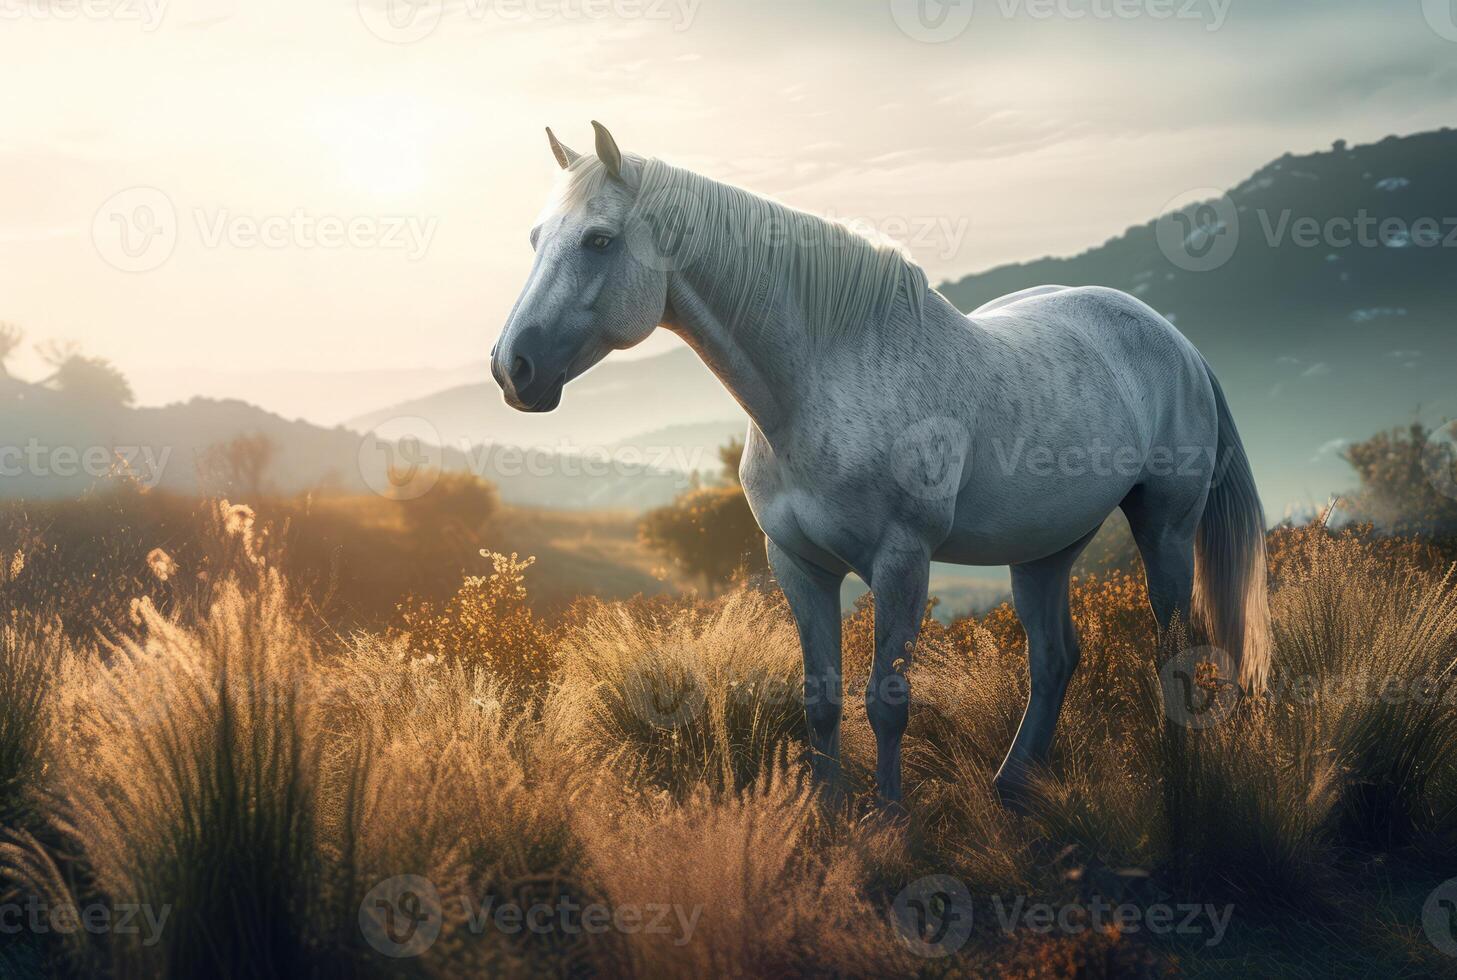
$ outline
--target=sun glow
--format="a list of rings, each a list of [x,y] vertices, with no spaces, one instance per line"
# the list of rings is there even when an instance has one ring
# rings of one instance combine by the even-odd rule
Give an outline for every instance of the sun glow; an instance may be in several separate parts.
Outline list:
[[[341,178],[350,186],[373,194],[395,196],[415,194],[425,186],[434,134],[439,132],[417,100],[398,95],[377,95],[334,104],[318,114],[319,131],[326,146],[336,157]]]

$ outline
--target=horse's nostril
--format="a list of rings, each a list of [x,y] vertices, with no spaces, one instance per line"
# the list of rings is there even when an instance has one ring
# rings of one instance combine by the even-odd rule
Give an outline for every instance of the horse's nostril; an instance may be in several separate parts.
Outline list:
[[[518,355],[514,360],[510,376],[513,384],[519,390],[529,384],[533,375],[533,368],[530,360],[524,356]]]

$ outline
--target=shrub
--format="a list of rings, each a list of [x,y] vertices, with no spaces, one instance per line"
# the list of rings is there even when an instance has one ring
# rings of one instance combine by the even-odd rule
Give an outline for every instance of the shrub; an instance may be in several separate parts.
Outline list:
[[[208,618],[192,630],[169,621],[144,601],[138,608],[139,638],[121,645],[106,664],[74,658],[67,664],[51,754],[55,760],[56,828],[68,847],[83,856],[87,877],[74,885],[59,873],[36,874],[54,864],[39,846],[8,849],[12,861],[31,870],[29,884],[53,905],[83,904],[91,888],[114,904],[129,902],[167,919],[156,936],[116,934],[102,950],[72,950],[93,969],[104,963],[119,975],[190,975],[231,972],[327,973],[336,951],[319,947],[317,929],[333,898],[337,870],[321,839],[320,753],[309,727],[307,700],[309,642],[288,619],[281,585],[275,578],[246,593],[234,584],[223,589]]]
[[[399,633],[414,656],[439,658],[448,664],[476,667],[487,671],[501,683],[538,697],[544,690],[551,671],[552,630],[528,607],[524,575],[535,559],[484,551],[480,554],[492,562],[495,569],[487,576],[468,576],[456,594],[441,606],[422,600],[403,606],[401,612],[403,627]]]
[[[56,664],[66,645],[56,624],[44,624],[18,614],[0,623],[0,827],[33,827],[38,800],[35,795],[40,785],[47,757],[50,702]]]
[[[621,604],[589,603],[579,607],[559,640],[557,683],[547,707],[559,738],[588,750],[594,759],[625,767],[649,785],[683,799],[703,784],[721,790],[749,786],[793,739],[803,740],[802,661],[797,634],[784,609],[762,593],[741,588],[711,606],[681,605],[658,616],[638,618]]]
[[[1417,421],[1406,429],[1380,433],[1363,442],[1351,445],[1343,455],[1356,472],[1361,486],[1350,503],[1359,516],[1391,530],[1416,530],[1448,536],[1457,535],[1457,502],[1448,493],[1457,477],[1451,443],[1439,438],[1443,430],[1449,438],[1456,430],[1453,422],[1438,430],[1430,430]]]
[[[827,829],[808,788],[781,772],[766,775],[748,792],[724,796],[696,790],[679,806],[635,813],[620,821],[583,812],[584,840],[607,897],[617,907],[669,906],[664,933],[646,930],[629,935],[620,976],[888,976],[909,974],[915,966],[884,915],[869,901],[859,885],[868,871],[862,855],[892,845],[865,830],[838,842]]]
[[[1301,568],[1276,594],[1275,636],[1281,654],[1274,697],[1286,711],[1316,727],[1343,773],[1339,807],[1343,836],[1352,843],[1387,850],[1426,841],[1452,830],[1457,803],[1441,762],[1457,752],[1457,597],[1451,576],[1396,562],[1380,550],[1373,551],[1350,533],[1337,536],[1313,535],[1306,540]]]
[[[661,553],[683,574],[702,580],[705,589],[711,593],[725,586],[740,572],[761,573],[767,568],[763,534],[754,518],[741,488],[730,486],[695,489],[684,494],[671,504],[648,512],[640,523],[641,537],[647,546]]]
[[[494,485],[469,472],[441,472],[428,491],[420,496],[398,502],[406,529],[411,535],[424,535],[443,540],[463,539],[478,546],[481,531],[491,520],[500,508],[499,496]]]

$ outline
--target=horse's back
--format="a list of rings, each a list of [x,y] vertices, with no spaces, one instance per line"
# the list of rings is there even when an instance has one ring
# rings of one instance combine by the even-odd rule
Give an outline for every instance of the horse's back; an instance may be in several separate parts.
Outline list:
[[[1036,361],[1053,337],[1061,350],[1079,352],[1085,361],[1095,361],[1109,372],[1141,434],[1152,444],[1174,440],[1202,444],[1216,436],[1214,395],[1204,360],[1196,348],[1170,321],[1136,297],[1116,289],[1097,286],[1071,287],[1045,286],[1021,291],[987,304],[969,317]]]
[[[1134,364],[1144,359],[1143,355],[1174,355],[1191,370],[1201,364],[1197,349],[1166,318],[1134,296],[1120,290],[1099,286],[1038,286],[1008,294],[985,304],[968,315],[968,319],[992,330],[1004,333],[1038,325],[1048,326],[1077,334],[1110,355],[1121,353]]]
[[[1041,285],[1020,290],[995,298],[972,311],[969,316],[973,318],[1009,306],[1027,299],[1059,292],[1072,288],[1060,285]]]

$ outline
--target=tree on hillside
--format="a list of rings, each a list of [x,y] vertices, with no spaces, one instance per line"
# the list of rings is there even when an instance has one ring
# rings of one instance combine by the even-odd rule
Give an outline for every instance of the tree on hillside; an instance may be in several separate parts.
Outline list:
[[[1430,430],[1418,421],[1406,428],[1383,432],[1349,447],[1343,455],[1356,472],[1361,484],[1358,491],[1346,499],[1349,508],[1358,519],[1371,522],[1384,529],[1403,532],[1421,532],[1445,536],[1457,533],[1457,440],[1457,422]]]
[[[732,581],[737,572],[762,572],[767,567],[763,534],[754,519],[740,486],[699,488],[682,494],[672,504],[649,511],[640,521],[640,536],[646,545],[662,554],[682,573],[702,580],[706,591],[713,592]]]
[[[40,354],[54,369],[52,374],[42,382],[78,399],[104,406],[128,406],[134,401],[134,394],[128,381],[122,372],[104,358],[83,355],[74,343],[49,343],[39,348]]]
[[[724,481],[731,485],[740,485],[739,472],[742,457],[745,447],[744,441],[736,437],[717,451],[722,465],[722,474]]]
[[[441,473],[427,492],[417,498],[400,501],[402,519],[407,532],[416,537],[432,537],[444,542],[450,542],[472,551],[479,549],[481,532],[487,527],[500,508],[499,494],[494,484],[472,473],[452,471]]]
[[[277,444],[262,432],[237,437],[228,442],[214,445],[205,450],[200,464],[207,478],[220,484],[219,490],[235,494],[243,494],[249,499],[255,499],[264,492],[265,475],[277,453]]]
[[[738,480],[738,469],[744,446],[741,440],[735,439],[719,450],[726,486],[694,488],[680,495],[670,504],[648,512],[640,522],[639,533],[644,543],[664,556],[680,572],[703,581],[706,590],[712,592],[729,583],[741,571],[751,574],[764,572],[767,568],[763,534],[753,516]]]
[[[125,376],[107,360],[77,355],[69,359],[60,366],[53,377],[55,386],[61,391],[95,403],[111,406],[128,406],[134,401],[134,394]]]
[[[0,322],[0,378],[6,378],[10,376],[6,364],[20,346],[24,338],[24,330],[17,325],[9,322]]]

